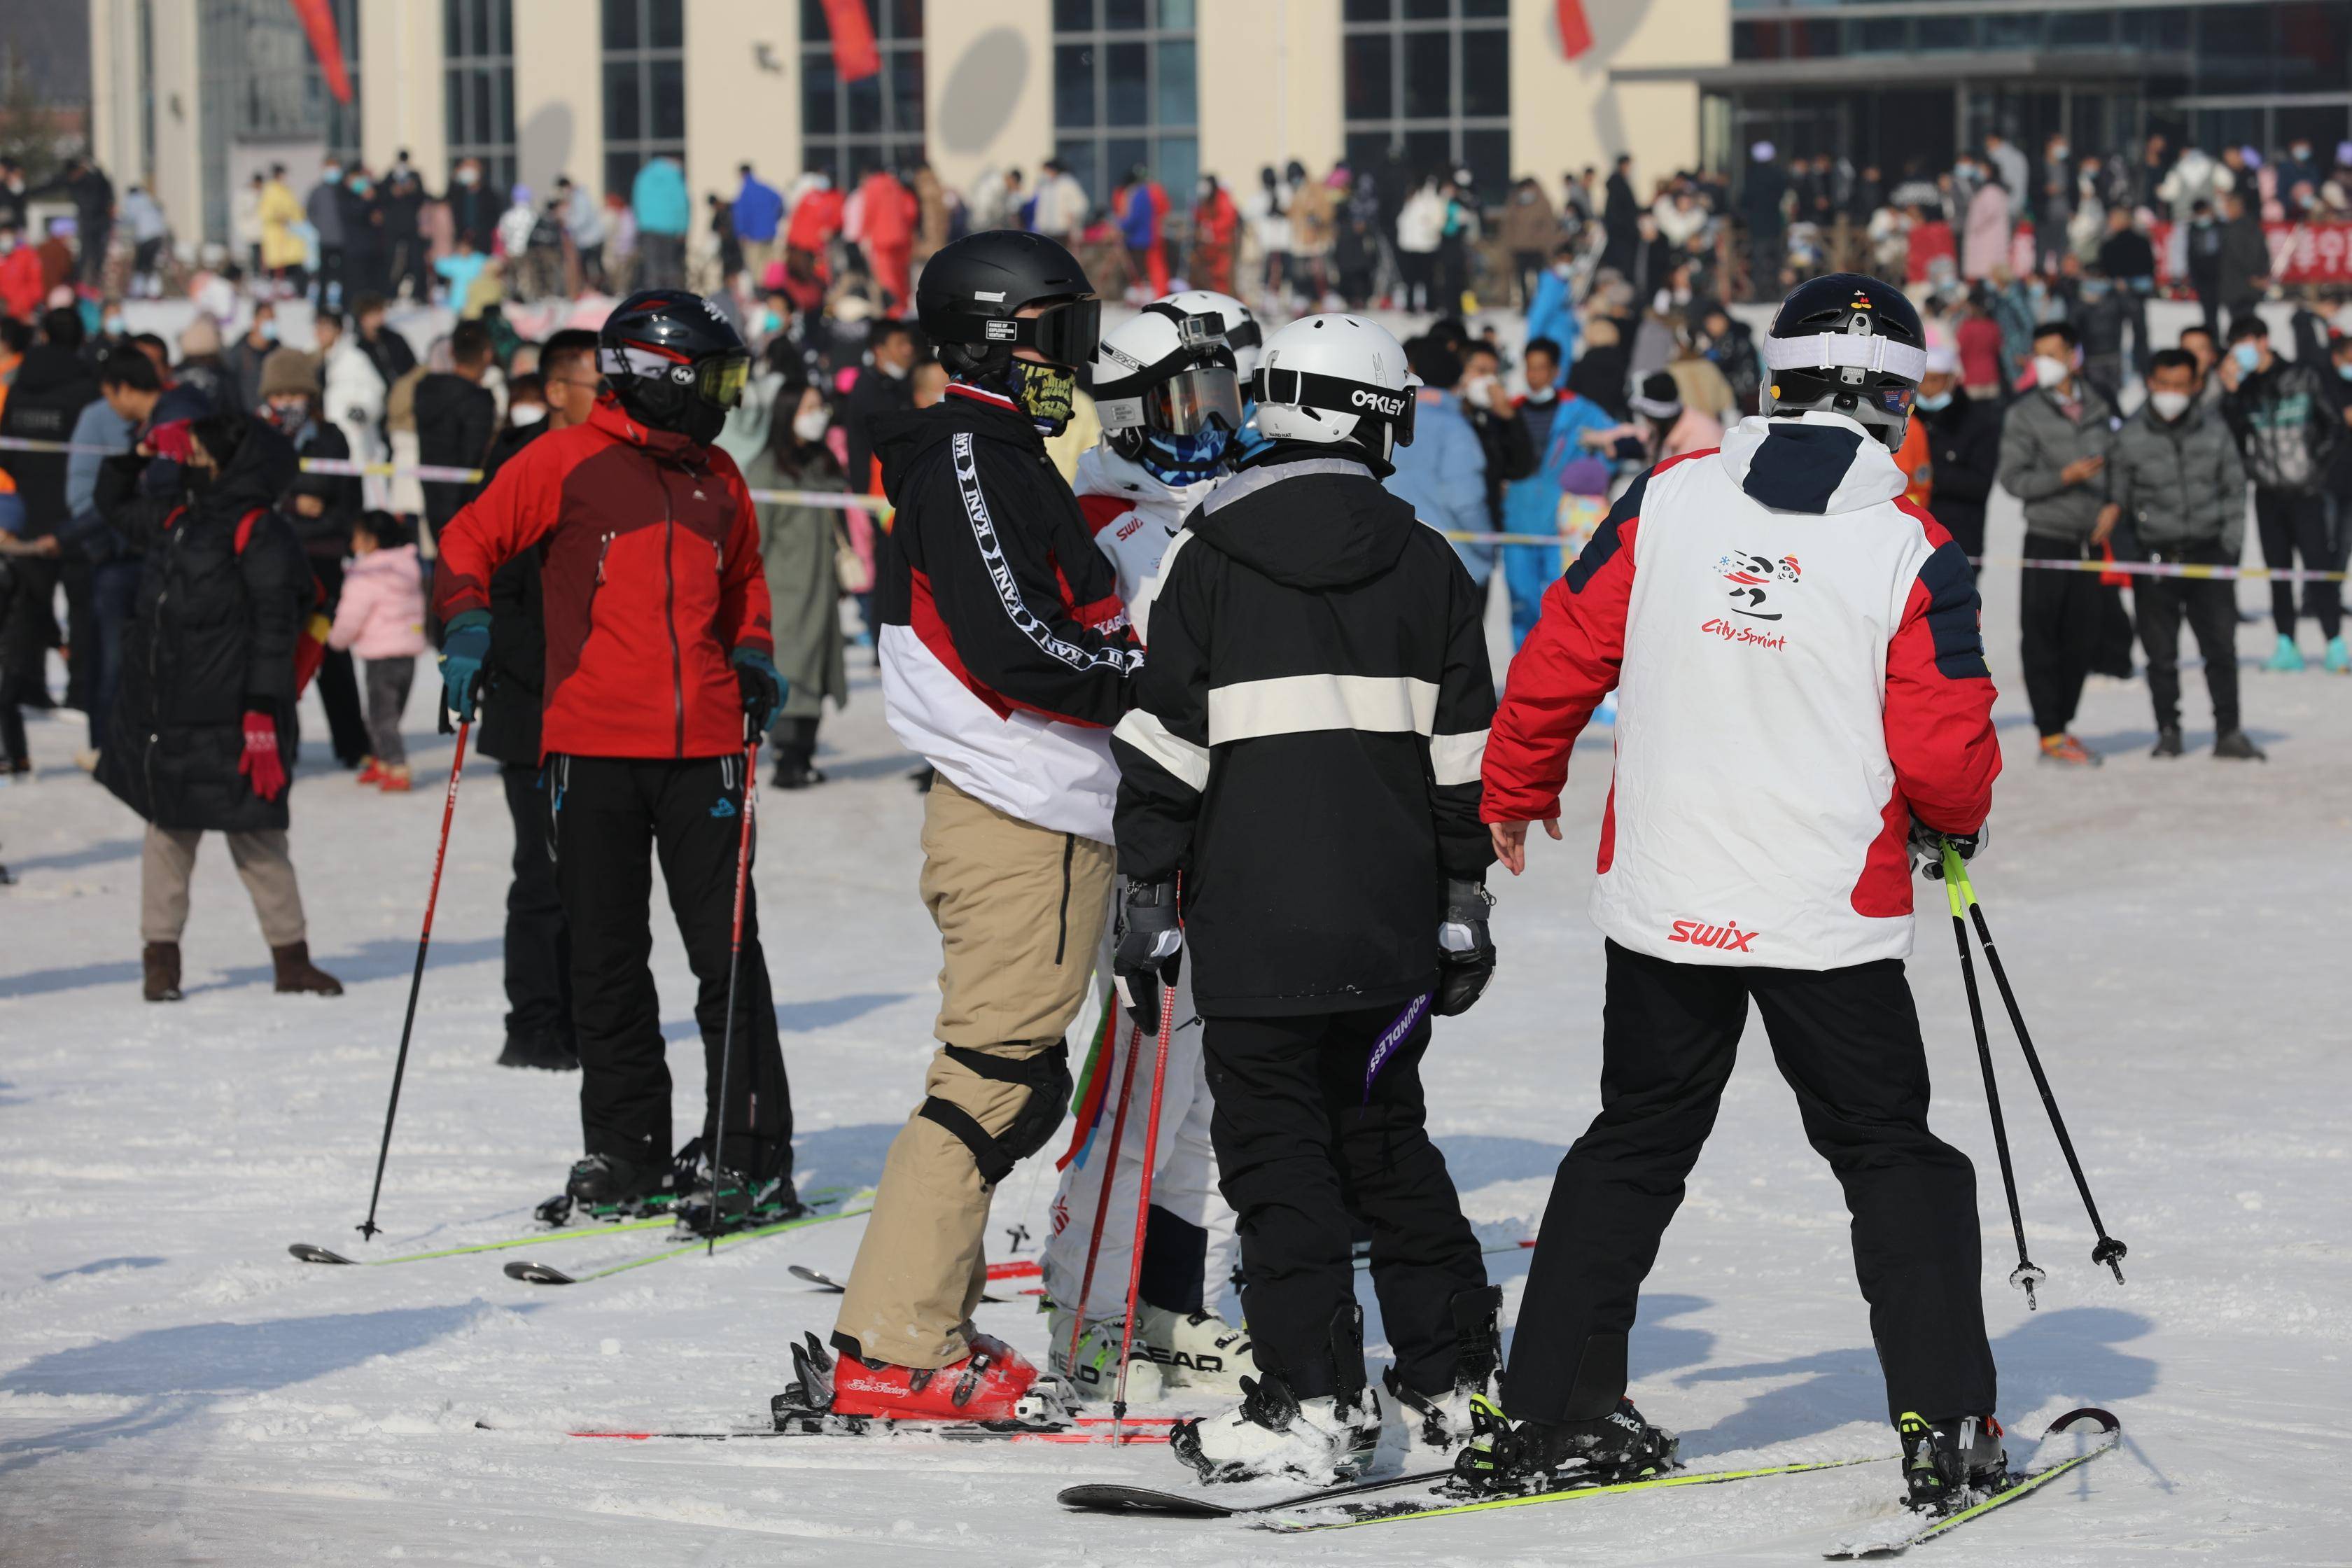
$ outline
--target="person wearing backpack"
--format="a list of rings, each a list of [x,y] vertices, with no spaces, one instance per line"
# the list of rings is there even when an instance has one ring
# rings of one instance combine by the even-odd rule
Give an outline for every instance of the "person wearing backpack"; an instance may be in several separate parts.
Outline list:
[[[180,939],[188,916],[190,882],[203,833],[223,832],[271,949],[277,992],[340,995],[341,984],[310,962],[303,907],[286,839],[300,662],[319,592],[292,525],[276,506],[298,471],[292,445],[268,424],[230,411],[149,428],[133,452],[103,464],[96,493],[99,509],[144,554],[134,614],[123,635],[122,676],[97,779],[148,823],[142,859],[142,984],[149,1002],[180,1000]],[[176,493],[155,496],[141,481],[157,461],[179,466]]]

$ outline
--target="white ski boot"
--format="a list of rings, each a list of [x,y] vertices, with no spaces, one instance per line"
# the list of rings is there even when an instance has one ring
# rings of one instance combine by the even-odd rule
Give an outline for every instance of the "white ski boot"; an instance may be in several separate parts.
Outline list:
[[[1071,1356],[1071,1335],[1074,1315],[1055,1306],[1048,1311],[1048,1370],[1067,1381],[1083,1401],[1106,1404],[1116,1398],[1123,1319],[1113,1317],[1090,1321],[1079,1335],[1076,1358]],[[1129,1349],[1127,1395],[1129,1404],[1156,1402],[1163,1396],[1168,1379],[1140,1334]]]
[[[1211,1312],[1179,1312],[1140,1303],[1137,1327],[1138,1344],[1148,1346],[1150,1358],[1160,1365],[1165,1385],[1238,1397],[1244,1392],[1243,1379],[1258,1374],[1250,1336]]]
[[[1403,1385],[1393,1366],[1385,1371],[1383,1382],[1404,1430],[1404,1450],[1407,1455],[1444,1455],[1456,1448],[1472,1436],[1474,1401],[1499,1404],[1500,1331],[1501,1287],[1490,1286],[1456,1294],[1452,1302],[1457,1334],[1458,1352],[1454,1381],[1450,1390],[1424,1394]]]
[[[1379,1442],[1381,1417],[1379,1401],[1369,1389],[1299,1401],[1277,1374],[1263,1373],[1242,1381],[1245,1395],[1236,1408],[1219,1415],[1176,1423],[1171,1429],[1170,1447],[1178,1458],[1192,1465],[1206,1482],[1242,1481],[1276,1476],[1290,1476],[1312,1485],[1327,1486],[1355,1479],[1371,1458]]]

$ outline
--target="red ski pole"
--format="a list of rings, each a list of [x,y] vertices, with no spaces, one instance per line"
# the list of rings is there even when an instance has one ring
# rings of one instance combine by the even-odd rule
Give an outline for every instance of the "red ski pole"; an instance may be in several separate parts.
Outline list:
[[[1079,1343],[1083,1336],[1086,1310],[1097,1268],[1108,1198],[1112,1188],[1141,1037],[1139,1025],[1130,1028],[1126,1061],[1095,1215],[1078,1300],[1074,1307],[1074,1322],[1066,1363],[1076,1371]],[[1115,1022],[1118,1004],[1115,995],[1106,1004],[1112,1008]]]
[[[1121,1441],[1120,1429],[1126,1405],[1125,1395],[1135,1316],[1139,1306],[1139,1286],[1167,1063],[1172,1030],[1175,998],[1172,985],[1163,988],[1161,998],[1163,1012],[1159,1033],[1139,1197],[1118,1380],[1113,1405],[1112,1441],[1115,1447]]]
[[[469,718],[458,725],[437,847],[404,1023],[367,1217],[358,1228],[364,1238],[372,1239],[379,1231],[375,1220],[391,1137],[408,1055],[434,916],[449,840],[471,721]]]
[[[758,732],[753,731],[746,747],[737,874],[734,894],[726,1022],[723,1026],[719,1081],[711,1151],[711,1198],[706,1256],[715,1254],[715,1241],[721,1229],[724,1125],[727,1116],[738,980],[744,927],[756,780]],[[747,1184],[746,1205],[748,1215],[752,1193]]]

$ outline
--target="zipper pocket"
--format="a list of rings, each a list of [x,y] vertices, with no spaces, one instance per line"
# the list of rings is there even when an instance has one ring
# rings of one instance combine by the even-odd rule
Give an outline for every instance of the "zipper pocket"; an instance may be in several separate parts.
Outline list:
[[[617,536],[616,531],[604,533],[600,546],[590,592],[584,606],[583,634],[575,648],[575,668],[583,656],[587,643],[593,636],[593,604],[606,579],[606,560],[612,544]]]
[[[1062,894],[1058,918],[1057,941],[1055,962],[1057,968],[1064,963],[1068,932],[1067,917],[1072,884],[1076,837],[1074,834],[1066,834],[1062,869]]]

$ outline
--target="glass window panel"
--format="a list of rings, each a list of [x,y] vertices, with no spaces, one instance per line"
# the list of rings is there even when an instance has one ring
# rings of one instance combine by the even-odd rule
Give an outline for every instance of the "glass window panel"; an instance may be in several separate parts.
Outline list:
[[[800,0],[801,16],[801,39],[808,43],[827,43],[830,38],[829,26],[822,0]],[[614,0],[607,0],[608,6]]]
[[[502,57],[512,53],[512,0],[485,0],[491,9],[494,51]],[[354,35],[343,34],[344,38],[352,38]]]
[[[1054,24],[1058,32],[1081,32],[1093,30],[1096,24],[1096,0],[1054,0]]]
[[[471,139],[467,133],[464,122],[464,71],[452,68],[445,73],[445,117],[446,135],[453,146],[470,143]]]
[[[1105,48],[1104,122],[1114,126],[1138,126],[1149,123],[1148,68],[1149,59],[1148,45],[1140,42],[1110,44]]]
[[[471,25],[467,34],[471,53],[477,56],[485,56],[493,53],[490,32],[489,0],[474,0],[469,19]]]
[[[1058,159],[1082,186],[1091,193],[1099,190],[1099,162],[1096,144],[1091,139],[1075,139],[1058,142],[1056,151]]]
[[[1344,140],[1344,155],[1350,167],[1356,171],[1377,170],[1386,161],[1391,146],[1390,133],[1384,131],[1349,132]]]
[[[1509,10],[1509,0],[1463,0],[1462,13],[1465,17],[1507,17]]]
[[[1158,68],[1155,124],[1165,127],[1188,127],[1197,123],[1196,46],[1191,39],[1163,39],[1157,45]]]
[[[1507,31],[1498,28],[1465,29],[1461,36],[1462,65],[1461,111],[1465,116],[1504,117],[1509,114],[1509,65]]]
[[[1734,60],[1765,59],[1778,58],[1781,36],[1778,25],[1770,22],[1738,21],[1731,26],[1731,56]]]
[[[883,131],[883,111],[881,79],[878,73],[845,83],[845,99],[846,110],[846,129],[851,134],[868,135]]]
[[[1403,117],[1410,119],[1444,119],[1451,113],[1451,88],[1454,78],[1452,37],[1442,32],[1413,36],[1405,46]]]
[[[2114,19],[2113,13],[2099,11],[2053,12],[2049,20],[2049,43],[2053,48],[2106,48],[2113,44]]]
[[[661,140],[682,140],[686,133],[685,94],[682,61],[677,58],[655,59],[650,64],[651,89],[650,137]]]
[[[1386,33],[1350,33],[1343,41],[1343,69],[1346,117],[1350,120],[1386,119],[1393,113],[1392,71],[1394,36]]]
[[[1874,17],[1862,20],[1850,25],[1847,41],[1848,52],[1861,54],[1900,53],[1908,49],[1908,19],[1900,17]]]
[[[1450,15],[1450,0],[1403,0],[1403,16],[1407,20],[1444,19]]]
[[[1170,221],[1174,222],[1180,215],[1188,212],[1197,194],[1199,173],[1199,156],[1196,138],[1188,135],[1160,138],[1155,166],[1156,174],[1171,197]]]
[[[1096,124],[1094,50],[1090,45],[1056,45],[1055,51],[1055,125],[1066,128],[1085,128]]]
[[[1159,25],[1162,30],[1176,31],[1190,31],[1196,26],[1196,12],[1195,0],[1159,0]]]
[[[890,0],[887,11],[889,36],[901,40],[919,39],[923,37],[925,0]]]
[[[462,16],[462,0],[444,0],[443,34],[445,51],[452,56],[461,53],[465,30]]]
[[[830,54],[813,50],[802,53],[802,127],[804,135],[831,135],[838,132],[838,85]]]
[[[649,47],[657,49],[671,49],[683,47],[684,27],[683,0],[646,0],[648,18]]]
[[[633,61],[607,62],[604,68],[604,137],[609,141],[634,141],[643,136],[643,123],[637,68]]]
[[[1923,16],[1917,19],[1915,47],[1923,51],[1964,50],[1975,47],[1976,18],[1972,16]]]
[[[610,193],[617,193],[627,198],[641,161],[638,153],[630,149],[607,151],[604,161],[604,189]]]
[[[1103,26],[1106,30],[1142,30],[1149,26],[1148,16],[1149,7],[1148,0],[1103,0]]]
[[[1507,129],[1465,130],[1462,138],[1462,161],[1473,173],[1475,190],[1482,200],[1489,202],[1499,200],[1511,184],[1510,136]]]
[[[498,131],[496,139],[503,144],[511,145],[516,140],[511,68],[499,68],[494,76]]]
[[[2352,16],[2339,0],[2297,0],[2276,9],[2279,90],[2292,92],[2337,90],[2352,83],[2352,68],[2347,68],[2347,58],[2352,58]],[[2277,110],[2281,124],[2294,110],[2284,105]],[[2277,140],[2284,145],[2284,132]]]
[[[490,141],[490,127],[496,122],[493,110],[491,73],[487,70],[469,71],[470,125],[471,140],[485,142]]]
[[[828,171],[836,165],[838,154],[836,144],[829,141],[803,141],[803,169],[809,172]]]
[[[1346,0],[1344,16],[1347,22],[1379,22],[1391,19],[1393,0]]]
[[[894,132],[919,137],[924,128],[924,56],[920,48],[904,48],[895,51],[891,60],[892,88],[890,127]]]
[[[2124,11],[2120,17],[2121,40],[2125,46],[2153,51],[2185,51],[2189,47],[2192,31],[2190,12],[2184,6]]]
[[[1108,202],[1115,187],[1128,180],[1130,171],[1141,164],[1150,174],[1150,143],[1141,137],[1121,137],[1108,140],[1104,145],[1103,188],[1094,193],[1097,203]]]
[[[2270,77],[2268,28],[2250,24],[2263,13],[2240,7],[2212,5],[2200,11],[2196,68],[2199,91],[2257,91],[2267,88]],[[2206,140],[2200,144],[2211,148],[2220,143]]]
[[[603,0],[603,47],[607,52],[633,49],[638,45],[637,0]]]
[[[1984,47],[1988,48],[2031,48],[2040,47],[2044,17],[2039,14],[2015,14],[1995,13],[1982,17]]]
[[[1453,167],[1450,133],[1443,129],[1407,132],[1402,139],[1404,161],[1415,178],[1427,174],[1450,173]]]

